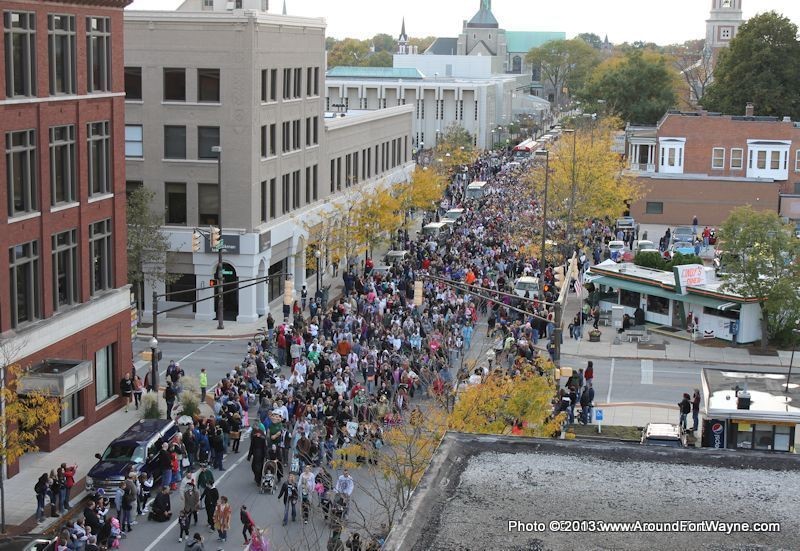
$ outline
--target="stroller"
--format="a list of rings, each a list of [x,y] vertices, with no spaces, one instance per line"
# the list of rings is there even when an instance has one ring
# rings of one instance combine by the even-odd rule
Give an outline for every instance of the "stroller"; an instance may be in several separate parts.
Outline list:
[[[260,487],[260,493],[265,493],[274,494],[277,483],[276,482],[276,478],[278,470],[278,463],[274,460],[269,461],[265,461],[263,466]]]

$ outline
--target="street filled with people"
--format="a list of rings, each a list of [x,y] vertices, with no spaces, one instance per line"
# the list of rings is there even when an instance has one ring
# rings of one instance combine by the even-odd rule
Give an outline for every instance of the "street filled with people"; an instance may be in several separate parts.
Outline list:
[[[565,244],[565,227],[561,220],[542,221],[542,201],[525,176],[534,160],[512,164],[503,152],[486,153],[465,171],[454,174],[437,209],[421,214],[421,224],[441,220],[450,207],[465,210],[443,233],[401,230],[392,239],[394,247],[409,253],[383,270],[376,270],[373,259],[346,258],[342,267],[343,295],[324,305],[320,295],[310,296],[305,288],[281,321],[268,316],[265,329],[242,348],[243,359],[219,381],[209,381],[205,369],[197,374],[203,401],[213,405],[213,415],[182,418],[181,431],[158,451],[157,483],[151,475],[129,476],[111,496],[100,488],[91,496],[83,515],[61,534],[67,548],[81,551],[123,545],[125,534],[145,517],[152,523],[178,521],[174,537],[192,551],[204,550],[204,536],[197,531],[198,521],[215,534],[219,549],[234,538],[231,526],[241,527],[241,542],[253,550],[267,549],[270,538],[236,496],[221,495],[214,479],[229,467],[231,454],[245,454],[258,492],[283,504],[282,526],[307,525],[312,515],[320,515],[331,526],[328,549],[379,549],[386,534],[376,530],[365,536],[347,525],[350,500],[359,491],[358,474],[338,469],[337,451],[354,444],[369,452],[357,458],[359,464],[373,464],[384,445],[383,432],[434,406],[429,397],[448,397],[456,386],[480,383],[493,368],[516,375],[522,358],[532,361],[538,354],[555,354],[555,267],[576,250],[581,272],[608,255],[607,242],[614,237],[610,221],[588,220],[575,232],[574,243],[546,249],[546,263],[535,246],[545,226],[550,240]],[[566,410],[572,423],[575,406],[581,404],[583,423],[591,405],[591,373],[583,373],[553,398],[553,414]],[[170,419],[182,391],[185,373],[178,362],[170,362],[162,396]],[[62,473],[44,475],[37,493],[40,514],[44,513],[44,496],[59,492],[69,467]],[[515,294],[515,281],[524,276],[538,280],[542,290]],[[480,197],[467,197],[467,185],[472,179],[488,182]],[[486,356],[473,347],[481,335],[495,355]],[[579,327],[589,320],[591,311],[584,307],[572,324]],[[142,386],[126,378],[122,385],[126,397]]]

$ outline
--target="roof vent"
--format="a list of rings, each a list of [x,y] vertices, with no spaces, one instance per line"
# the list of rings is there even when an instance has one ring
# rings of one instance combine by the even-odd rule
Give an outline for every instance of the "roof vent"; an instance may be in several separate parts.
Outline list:
[[[737,409],[742,410],[749,410],[751,405],[751,396],[746,390],[739,393],[737,397]]]

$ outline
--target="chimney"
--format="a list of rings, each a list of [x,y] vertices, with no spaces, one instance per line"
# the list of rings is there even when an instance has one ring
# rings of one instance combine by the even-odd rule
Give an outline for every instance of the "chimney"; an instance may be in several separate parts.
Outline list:
[[[753,117],[754,115],[754,105],[751,101],[746,104],[745,116],[749,117]]]

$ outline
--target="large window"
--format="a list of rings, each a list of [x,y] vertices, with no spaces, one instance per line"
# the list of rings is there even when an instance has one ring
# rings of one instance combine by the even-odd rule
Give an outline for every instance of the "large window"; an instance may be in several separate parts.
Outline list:
[[[739,148],[732,148],[731,151],[730,164],[730,168],[737,170],[743,168],[743,149]]]
[[[61,204],[77,201],[76,180],[75,134],[75,125],[50,127],[50,156],[51,178],[51,205],[55,206]]]
[[[291,98],[292,73],[292,69],[283,69],[283,99],[286,100]]]
[[[270,72],[269,95],[269,101],[273,102],[277,101],[278,69],[271,69]]]
[[[67,396],[62,399],[61,404],[61,410],[60,425],[62,428],[77,420],[82,417],[83,413],[82,399],[83,391],[81,390]]]
[[[312,170],[312,199],[317,202],[318,199],[318,165],[314,164]]]
[[[93,295],[98,292],[112,288],[113,284],[112,277],[113,272],[112,267],[112,226],[111,219],[107,219],[102,221],[90,224],[89,228],[90,232],[89,238],[90,252],[90,293]]]
[[[198,184],[198,223],[203,226],[219,224],[219,201],[218,188],[217,184],[204,184]]]
[[[169,293],[170,301],[181,302],[192,302],[198,299],[196,289],[197,283],[195,274],[177,274],[177,279],[166,284],[166,292]]]
[[[114,394],[114,377],[113,373],[114,359],[114,348],[112,344],[98,350],[95,354],[95,377],[96,399],[96,404],[100,404],[112,397]]]
[[[296,120],[292,121],[292,149],[297,150],[301,148],[301,123],[300,118]]]
[[[291,193],[290,186],[290,174],[283,174],[282,177],[282,187],[281,191],[282,197],[282,209],[281,211],[283,215],[290,211],[291,207],[290,198]]]
[[[9,248],[10,287],[11,311],[11,323],[13,327],[39,319],[41,315],[40,299],[41,295],[39,268],[39,244],[36,240]]]
[[[217,159],[218,154],[212,149],[220,145],[220,131],[219,127],[212,127],[200,126],[198,129],[198,159]]]
[[[276,147],[277,139],[277,123],[271,123],[269,127],[269,135],[268,139],[269,149],[269,155],[274,157],[277,153],[277,145]]]
[[[276,178],[271,178],[269,185],[269,215],[272,220],[276,217],[276,204],[277,186],[277,182]]]
[[[164,159],[186,159],[186,126],[164,126]]]
[[[109,122],[107,121],[88,123],[88,158],[90,191],[90,195],[95,195],[108,193],[112,190],[110,177],[111,171],[111,154]]]
[[[49,66],[50,94],[74,94],[76,90],[76,43],[75,16],[69,15],[56,15],[50,14],[48,18],[48,48]]]
[[[292,185],[293,191],[292,208],[295,209],[300,207],[301,203],[301,172],[299,170],[292,172]]]
[[[207,102],[216,103],[220,102],[220,69],[197,69],[198,87],[198,102]]]
[[[260,150],[261,158],[266,158],[268,150],[267,145],[267,131],[268,127],[265,125],[261,126],[260,139]]]
[[[125,125],[125,156],[129,158],[143,158],[143,130],[142,125]]]
[[[662,297],[651,295],[647,295],[647,311],[658,315],[667,316],[669,315],[669,299]]]
[[[187,208],[186,187],[186,183],[167,182],[165,185],[165,223],[171,225],[186,225],[187,221]]]
[[[86,17],[87,39],[87,88],[89,92],[102,91],[111,91],[111,51],[110,28],[110,19],[106,17]]]
[[[663,202],[651,202],[647,201],[646,204],[646,214],[663,214]]]
[[[38,204],[36,171],[36,143],[34,129],[6,133],[6,154],[8,209],[9,217],[30,213],[38,210]]]
[[[4,23],[6,97],[28,97],[36,95],[36,83],[35,14],[27,12],[13,12],[7,11],[3,13]]]
[[[302,88],[301,90],[302,82],[302,68],[294,68],[293,98],[298,98],[302,97]]]
[[[268,209],[267,197],[268,189],[268,182],[265,180],[261,182],[260,189],[260,221],[265,223],[268,219],[267,217]]]
[[[725,165],[725,148],[712,148],[712,169],[719,170],[724,169]]]
[[[621,289],[620,292],[620,304],[632,308],[638,308],[640,305],[640,293]]]
[[[125,67],[124,70],[126,100],[142,100],[142,67]]]
[[[76,230],[70,230],[52,235],[52,264],[53,306],[54,310],[58,310],[62,307],[71,305],[79,302],[78,249]]]
[[[184,68],[163,68],[164,101],[175,101],[186,102],[186,81]]]

